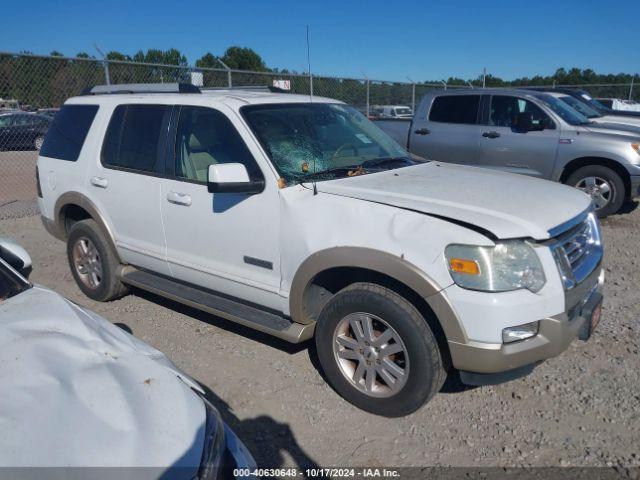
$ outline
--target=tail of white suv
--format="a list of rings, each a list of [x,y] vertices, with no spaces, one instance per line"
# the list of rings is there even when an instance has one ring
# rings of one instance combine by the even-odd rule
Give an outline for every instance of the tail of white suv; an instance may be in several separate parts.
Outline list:
[[[530,373],[539,362],[561,353],[575,338],[588,339],[600,316],[603,249],[598,222],[587,194],[552,182],[469,167],[417,161],[356,110],[331,99],[245,90],[201,92],[189,86],[131,86],[110,86],[67,101],[56,118],[38,160],[41,214],[46,229],[66,242],[70,268],[82,292],[104,302],[122,295],[133,285],[292,342],[314,339],[322,368],[334,389],[358,407],[381,415],[400,416],[416,410],[439,391],[447,373],[459,371],[463,382],[479,385],[502,382]]]

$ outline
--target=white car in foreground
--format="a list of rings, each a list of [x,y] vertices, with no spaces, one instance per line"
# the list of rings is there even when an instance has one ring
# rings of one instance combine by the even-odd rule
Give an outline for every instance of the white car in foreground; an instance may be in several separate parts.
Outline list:
[[[132,475],[136,478],[207,479],[226,477],[236,468],[255,468],[255,462],[246,448],[221,419],[218,411],[206,400],[199,384],[175,367],[163,354],[92,312],[69,301],[51,290],[30,284],[26,278],[31,268],[31,259],[21,246],[0,237],[0,380],[3,384],[0,399],[0,467],[126,467],[114,471],[123,478]]]

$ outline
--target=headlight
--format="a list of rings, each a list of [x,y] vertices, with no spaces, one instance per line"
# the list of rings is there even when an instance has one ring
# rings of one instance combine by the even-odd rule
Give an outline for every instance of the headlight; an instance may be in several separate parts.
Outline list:
[[[511,240],[498,243],[493,247],[453,244],[446,247],[445,252],[449,270],[455,283],[461,287],[473,290],[499,292],[527,289],[533,292],[538,292],[544,285],[546,280],[542,266],[537,255],[529,244],[520,240]]]
[[[224,434],[224,425],[217,409],[208,401],[203,397],[201,397],[204,404],[206,413],[205,428],[205,435],[201,463],[196,477],[200,480],[213,480],[218,478],[218,474],[222,466],[225,445]]]

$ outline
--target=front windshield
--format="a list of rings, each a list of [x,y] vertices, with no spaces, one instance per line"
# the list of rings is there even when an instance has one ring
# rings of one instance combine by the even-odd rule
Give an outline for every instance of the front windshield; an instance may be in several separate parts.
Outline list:
[[[543,101],[559,116],[565,121],[571,125],[577,126],[578,125],[585,125],[590,123],[589,119],[585,116],[559,99],[547,94],[536,95],[537,98]]]
[[[343,104],[317,103],[295,103],[291,104],[270,104],[246,106],[241,109],[242,114],[256,135],[280,174],[289,185],[310,180],[324,180],[345,176],[368,173],[382,169],[402,167],[418,163],[410,158],[410,154],[354,108]]]
[[[4,260],[0,259],[0,305],[5,300],[20,293],[31,286],[21,278]]]
[[[602,116],[599,112],[590,106],[588,104],[568,95],[564,95],[560,97],[561,100],[580,113],[589,118],[598,118]]]

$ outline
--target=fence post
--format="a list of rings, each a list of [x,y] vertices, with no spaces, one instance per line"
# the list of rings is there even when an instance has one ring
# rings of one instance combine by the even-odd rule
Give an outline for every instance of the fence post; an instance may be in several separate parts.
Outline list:
[[[368,118],[370,114],[370,83],[368,77],[366,80],[366,112]]]
[[[106,85],[110,85],[110,79],[109,64],[109,60],[105,58],[103,63],[105,76]]]
[[[412,85],[412,112],[415,112],[415,103],[416,89],[416,85],[414,82]]]
[[[632,99],[633,90],[634,84],[635,75],[633,75],[631,81],[629,90],[629,94],[628,99],[630,102]]]
[[[226,69],[227,73],[227,77],[228,87],[231,88],[232,88],[233,84],[232,83],[232,73],[231,69],[227,66],[227,64],[223,62],[220,58],[217,58],[218,62]]]

